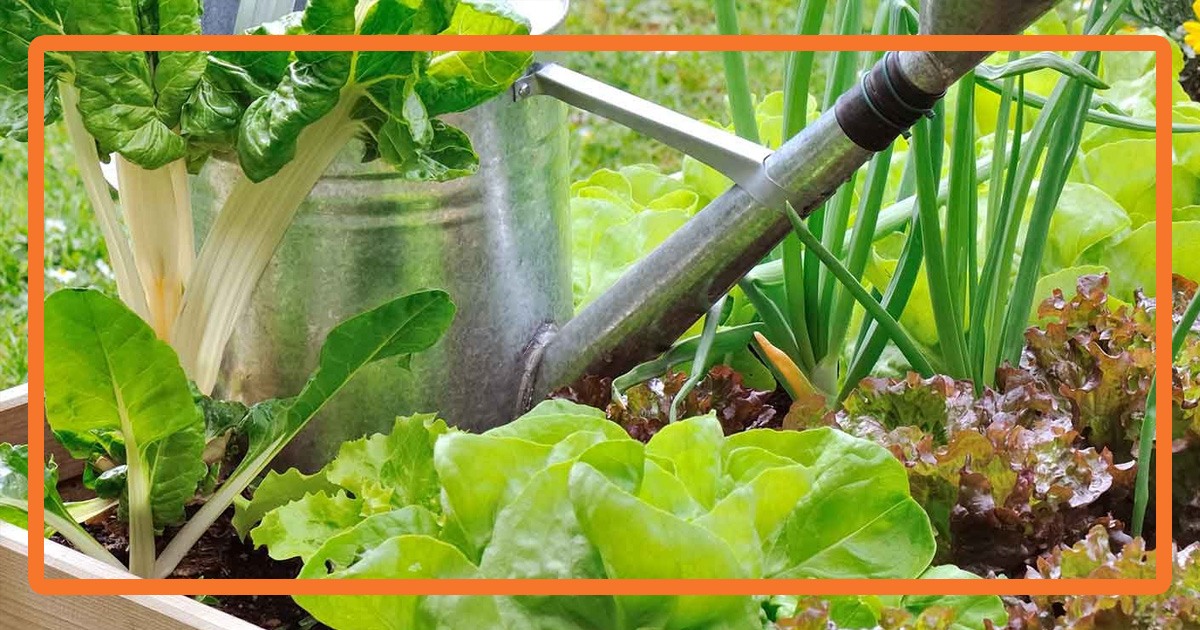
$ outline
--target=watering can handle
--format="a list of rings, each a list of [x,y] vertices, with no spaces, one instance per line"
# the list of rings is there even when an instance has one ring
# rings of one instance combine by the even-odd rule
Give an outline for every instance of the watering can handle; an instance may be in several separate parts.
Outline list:
[[[709,125],[554,63],[535,63],[511,88],[514,102],[536,95],[547,95],[572,106],[616,122],[681,151],[727,176],[763,206],[779,208],[790,199],[787,190],[772,179],[765,168],[765,159],[773,153],[770,149],[714,126]]]

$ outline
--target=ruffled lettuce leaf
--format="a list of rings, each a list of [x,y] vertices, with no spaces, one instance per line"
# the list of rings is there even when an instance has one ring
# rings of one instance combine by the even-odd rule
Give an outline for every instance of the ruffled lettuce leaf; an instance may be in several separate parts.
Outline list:
[[[1010,627],[1097,630],[1104,628],[1188,628],[1200,624],[1200,545],[1175,550],[1171,586],[1164,594],[1143,596],[1034,596],[1028,601],[1014,601],[1009,606]],[[1084,539],[1070,547],[1062,547],[1040,559],[1026,572],[1025,579],[1151,579],[1155,577],[1155,554],[1148,550],[1141,539],[1127,540],[1114,537],[1102,527],[1094,527]]]
[[[1072,426],[1070,414],[1027,375],[1021,383],[1014,374],[1002,378],[1002,392],[987,390],[977,398],[972,385],[940,376],[925,379],[911,373],[904,379],[865,379],[846,402],[845,409],[824,419],[809,418],[818,423],[827,422],[886,447],[905,465],[913,495],[928,512],[938,534],[937,562],[952,562],[983,576],[990,573],[1019,574],[1028,561],[1066,541],[1075,540],[1097,522],[1119,524],[1109,515],[1113,505],[1131,494],[1134,474],[1132,464],[1116,465],[1110,451],[1080,446],[1081,436]]]
[[[613,378],[587,376],[553,393],[552,397],[604,410],[608,419],[620,426],[633,438],[646,442],[669,423],[671,404],[687,379],[684,372],[668,371],[665,375],[652,377],[624,391],[619,398],[613,398]],[[745,384],[743,375],[729,366],[717,365],[710,369],[681,402],[679,417],[690,417],[714,413],[726,435],[756,428],[781,428],[784,414],[780,407],[785,399],[773,391],[760,390]]]

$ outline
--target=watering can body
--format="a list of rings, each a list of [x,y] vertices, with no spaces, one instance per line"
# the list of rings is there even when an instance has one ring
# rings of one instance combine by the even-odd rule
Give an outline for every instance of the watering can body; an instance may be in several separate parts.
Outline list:
[[[517,102],[503,95],[469,111],[443,117],[470,137],[480,160],[477,174],[442,183],[406,181],[380,161],[362,164],[362,147],[354,142],[343,151],[302,204],[240,319],[224,355],[215,395],[249,402],[298,393],[317,362],[319,349],[329,330],[339,322],[403,294],[432,287],[448,291],[458,308],[451,330],[434,348],[414,356],[408,370],[389,360],[373,364],[357,374],[276,460],[276,465],[312,470],[332,458],[343,441],[390,429],[396,416],[433,411],[460,427],[481,430],[511,419],[518,405],[525,349],[543,328],[566,321],[572,315],[569,242],[569,170],[567,105],[547,98]],[[191,184],[199,244],[240,172],[234,160],[211,158]],[[538,0],[543,30],[566,13],[566,0]]]
[[[504,96],[446,120],[467,132],[481,160],[477,174],[447,183],[408,183],[380,165],[360,164],[356,147],[350,147],[314,187],[263,276],[226,350],[215,394],[251,402],[297,392],[315,364],[320,343],[336,323],[394,297],[426,287],[449,291],[459,310],[448,335],[432,349],[415,357],[408,369],[385,363],[369,367],[338,394],[274,463],[311,472],[332,458],[343,441],[390,429],[396,415],[435,411],[458,427],[480,431],[507,422],[554,388],[588,372],[615,374],[662,351],[783,238],[798,215],[783,212],[788,203],[802,216],[821,202],[877,151],[915,122],[952,82],[987,56],[984,52],[908,53],[885,59],[831,110],[772,152],[556,66],[536,66]],[[688,152],[728,175],[736,183],[625,275],[609,291],[572,318],[570,289],[568,128],[565,102],[595,112]],[[1020,0],[1004,11],[972,13],[973,0],[927,0],[943,9],[922,13],[922,32],[1019,32],[1054,0]],[[214,159],[192,183],[199,243],[238,171],[231,161]],[[941,15],[942,23],[927,25],[925,19]],[[566,0],[549,0],[565,11]]]

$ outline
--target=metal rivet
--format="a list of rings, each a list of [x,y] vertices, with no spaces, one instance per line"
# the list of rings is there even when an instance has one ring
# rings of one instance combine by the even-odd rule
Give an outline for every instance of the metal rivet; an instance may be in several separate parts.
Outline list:
[[[517,87],[517,93],[519,97],[528,97],[531,93],[531,86],[527,83],[520,83]]]

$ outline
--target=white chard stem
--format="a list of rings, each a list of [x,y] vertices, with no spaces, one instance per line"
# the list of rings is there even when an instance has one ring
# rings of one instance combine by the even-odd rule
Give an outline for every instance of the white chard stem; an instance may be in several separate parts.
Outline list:
[[[347,114],[356,97],[343,96],[337,108],[299,134],[296,156],[276,174],[263,182],[253,183],[242,175],[224,202],[200,251],[193,276],[189,279],[172,342],[187,373],[203,393],[211,393],[216,381],[222,356],[237,320],[245,310],[261,275],[268,265],[301,204],[338,154],[353,137],[357,129]]]
[[[147,320],[160,338],[169,341],[179,312],[187,277],[191,272],[194,255],[194,232],[186,167],[184,160],[176,160],[159,169],[147,170],[117,155],[116,160],[120,199],[130,231],[135,264],[144,284],[149,313]]]
[[[100,168],[100,160],[93,137],[87,132],[77,108],[79,98],[77,88],[64,81],[59,81],[59,91],[65,125],[85,190],[97,218],[105,241],[119,296],[127,306],[145,320],[149,321],[150,315],[145,292],[135,264],[128,239],[122,226],[118,208],[113,198],[109,185]]]

